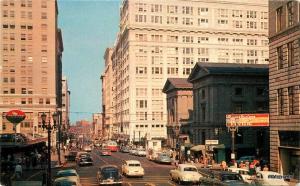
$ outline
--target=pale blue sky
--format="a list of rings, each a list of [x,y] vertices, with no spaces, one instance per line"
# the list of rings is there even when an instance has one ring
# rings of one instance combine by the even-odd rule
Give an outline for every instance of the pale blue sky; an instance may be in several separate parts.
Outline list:
[[[62,31],[64,48],[63,57],[63,74],[67,76],[68,81],[71,92],[71,108],[70,119],[72,123],[78,120],[84,119],[91,121],[93,113],[102,111],[101,94],[101,86],[100,76],[103,72],[104,66],[104,61],[103,57],[106,47],[112,47],[115,40],[118,29],[120,0],[58,0],[58,7],[59,11],[58,20],[58,24]]]

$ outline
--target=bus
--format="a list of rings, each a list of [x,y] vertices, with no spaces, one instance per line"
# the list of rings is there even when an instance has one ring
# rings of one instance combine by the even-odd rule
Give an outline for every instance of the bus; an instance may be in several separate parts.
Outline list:
[[[110,152],[117,152],[118,150],[118,144],[114,141],[109,141],[106,143],[106,147],[112,151]]]

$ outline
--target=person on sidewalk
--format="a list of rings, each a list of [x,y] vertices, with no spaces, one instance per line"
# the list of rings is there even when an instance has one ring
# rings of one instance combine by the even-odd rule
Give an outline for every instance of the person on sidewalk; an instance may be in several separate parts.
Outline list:
[[[17,180],[20,180],[23,174],[22,167],[19,163],[15,166],[15,172],[14,173]]]

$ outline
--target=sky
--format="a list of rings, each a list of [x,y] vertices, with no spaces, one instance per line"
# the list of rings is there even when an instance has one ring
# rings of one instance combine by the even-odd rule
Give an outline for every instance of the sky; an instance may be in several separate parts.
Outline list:
[[[92,113],[102,112],[101,93],[101,86],[102,88],[100,77],[103,72],[104,66],[104,60],[103,58],[106,47],[113,47],[118,30],[119,20],[119,14],[120,0],[58,0],[58,25],[62,32],[64,49],[62,61],[63,65],[63,74],[67,77],[69,89],[71,92],[71,99],[70,103],[71,107],[70,114],[70,120],[72,124],[79,120],[87,120],[92,121]]]

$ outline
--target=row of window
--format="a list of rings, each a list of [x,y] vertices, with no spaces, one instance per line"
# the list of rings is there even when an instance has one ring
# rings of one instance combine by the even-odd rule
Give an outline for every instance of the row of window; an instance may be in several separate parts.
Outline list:
[[[285,108],[287,107],[289,116],[290,115],[299,114],[299,94],[297,91],[297,90],[299,86],[291,86],[287,88],[281,88],[277,90],[277,101],[278,115],[285,115]]]
[[[148,125],[137,125],[134,127],[139,128],[148,128]],[[152,128],[164,128],[164,125],[152,125]]]
[[[11,29],[15,29],[16,27],[17,26],[13,23],[4,23],[2,26],[3,29],[9,29],[7,28]],[[33,25],[31,24],[21,24],[20,27],[20,29],[24,30],[28,29],[26,30],[31,30],[33,29]],[[40,25],[40,27],[42,30],[46,30],[48,26],[48,25],[44,23]]]
[[[181,8],[181,13],[185,15],[194,15],[195,11],[197,11],[197,14],[203,16],[208,15],[211,10],[207,7],[201,7],[185,6],[167,5],[166,7],[160,4],[152,4],[140,3],[136,3],[135,6],[137,12],[147,12],[148,10],[153,13],[160,13],[164,12],[164,8],[166,8],[166,12],[170,14],[176,14],[180,13],[179,9]],[[260,12],[252,10],[242,11],[244,10],[232,9],[225,9],[219,8],[215,10],[218,17],[228,17],[239,18],[243,18],[243,16],[246,18],[259,18],[259,12],[260,14],[260,19],[268,19],[268,12]]]
[[[30,65],[33,61],[33,57],[32,56],[28,56],[28,57],[22,55],[21,58],[21,62],[23,63],[28,62]],[[3,57],[3,64],[5,64],[5,65],[9,63],[10,64],[14,62],[16,62],[13,58],[9,60],[8,56],[6,55],[4,56]],[[42,56],[40,60],[42,62],[40,63],[46,64],[48,61],[47,56]],[[9,68],[7,66],[3,66],[3,70],[4,72],[5,68]],[[22,69],[24,67],[25,69],[25,66],[21,66]],[[29,67],[31,66],[26,66]]]
[[[5,18],[15,18],[15,11],[11,10],[10,11],[8,10],[3,10],[2,13],[2,17]],[[26,15],[28,19],[32,19],[32,12],[27,12],[27,15],[25,11],[21,11],[20,17],[22,18],[26,18]],[[47,12],[41,12],[41,14],[40,18],[43,19],[48,19]]]
[[[33,101],[35,99],[31,98],[21,98],[20,102],[18,102],[14,99],[8,99],[4,98],[3,100],[3,104],[13,104],[11,105],[20,104],[34,104]],[[36,104],[41,104],[39,105],[45,104],[50,105],[48,104],[52,104],[51,103],[49,98],[38,98],[40,99],[36,99]]]
[[[276,13],[276,31],[278,32],[282,30],[286,27],[288,27],[292,26],[298,22],[300,21],[300,16],[298,20],[295,19],[296,14],[297,16],[296,11],[299,10],[295,7],[300,6],[300,5],[298,1],[290,1],[284,6],[280,6],[282,7],[277,8]],[[284,22],[286,22],[286,25],[283,25]],[[285,10],[287,12],[282,12]]]
[[[277,63],[278,69],[282,69],[286,66],[290,67],[295,65],[295,59],[296,61],[295,54],[295,49],[298,41],[298,45],[300,45],[300,39],[297,40],[293,41],[281,46],[277,47]]]
[[[31,8],[32,6],[32,1],[34,0],[20,0],[20,7],[27,7]],[[2,6],[6,7],[5,6],[15,7],[16,3],[15,4],[15,0],[2,0]],[[41,3],[41,8],[47,8],[47,0],[42,0]]]
[[[256,29],[259,27],[257,26],[260,22],[260,29],[267,30],[268,28],[268,22],[264,21],[262,22],[252,21],[248,21],[244,22],[239,20],[233,20],[231,24],[232,24],[232,28],[245,28]],[[182,25],[196,25],[193,23],[195,23],[194,19],[190,17],[185,17],[181,18]],[[203,26],[208,27],[209,25],[209,19],[201,18],[197,18],[196,21],[198,26]],[[179,23],[179,18],[177,17],[172,16],[168,16],[166,20],[167,25],[168,24],[175,24],[175,25]],[[136,15],[135,16],[135,22],[144,23],[148,22],[147,21],[147,16],[138,14]],[[151,18],[150,22],[153,23],[163,24],[163,17],[161,16],[151,16]],[[217,19],[216,22],[219,25],[229,25],[230,21],[226,19]]]
[[[186,36],[170,35],[165,36],[163,35],[155,34],[151,34],[150,36],[146,34],[136,34],[135,37],[136,41],[140,41],[144,42],[148,41],[159,42],[164,42],[164,41],[168,42],[172,42],[176,43],[180,41],[183,43],[206,43],[231,44],[235,44],[237,43],[241,45],[255,46],[259,45],[264,46],[268,46],[268,40],[264,39],[260,40],[256,39],[245,39],[239,38],[219,37],[200,37],[192,36],[184,35]]]

